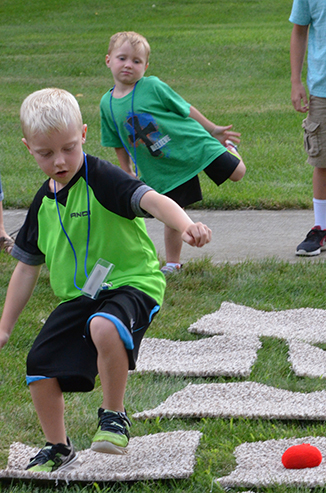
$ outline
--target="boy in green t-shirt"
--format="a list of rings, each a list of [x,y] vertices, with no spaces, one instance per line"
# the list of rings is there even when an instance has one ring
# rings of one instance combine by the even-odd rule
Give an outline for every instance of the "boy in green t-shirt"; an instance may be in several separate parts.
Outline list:
[[[92,449],[98,452],[123,454],[128,444],[130,422],[125,411],[123,402],[129,368],[134,370],[141,340],[162,303],[165,286],[164,276],[160,271],[155,249],[147,234],[143,217],[147,212],[180,232],[184,241],[199,248],[211,240],[211,230],[201,223],[194,224],[184,211],[175,203],[110,163],[83,153],[82,147],[86,138],[87,126],[83,123],[78,103],[70,93],[59,89],[42,89],[25,98],[21,108],[21,119],[24,144],[48,178],[35,196],[11,254],[19,260],[10,281],[0,323],[0,349],[6,344],[17,320],[33,292],[43,263],[49,267],[51,286],[61,302],[48,318],[30,350],[27,361],[27,382],[47,443],[30,462],[26,469],[36,472],[50,472],[70,466],[77,456],[65,430],[63,392],[92,391],[97,373],[100,377],[103,397],[98,413],[98,428],[92,443]],[[110,285],[105,282],[111,263],[115,266],[109,278]]]
[[[131,175],[135,176],[131,160],[139,168],[141,180],[158,192],[171,198],[183,208],[202,199],[198,173],[203,170],[218,186],[226,180],[239,181],[245,175],[245,166],[234,145],[230,139],[238,143],[240,134],[231,130],[232,125],[224,127],[215,125],[177,94],[167,85],[154,76],[144,77],[148,64],[150,48],[146,38],[134,32],[119,32],[111,37],[106,62],[112,73],[115,86],[103,96],[100,103],[102,136],[101,141],[103,146],[115,148],[121,168]],[[166,265],[162,269],[165,274],[179,269],[182,244],[180,233],[166,225],[165,232]]]

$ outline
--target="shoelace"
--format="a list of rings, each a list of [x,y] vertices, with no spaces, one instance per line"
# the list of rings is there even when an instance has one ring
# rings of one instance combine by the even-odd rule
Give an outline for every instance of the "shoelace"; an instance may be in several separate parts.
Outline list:
[[[110,431],[116,433],[119,427],[119,433],[128,435],[127,425],[131,426],[131,422],[125,413],[119,412],[110,412],[106,411],[101,413],[99,420],[99,425],[103,431]]]
[[[53,461],[56,465],[57,463],[62,460],[58,457],[56,455],[58,452],[63,455],[69,455],[69,452],[66,447],[62,444],[58,444],[54,445],[50,444],[46,444],[44,448],[41,449],[35,457],[30,460],[30,466],[31,464],[37,461],[41,461],[37,463],[45,464],[48,460],[53,460]]]

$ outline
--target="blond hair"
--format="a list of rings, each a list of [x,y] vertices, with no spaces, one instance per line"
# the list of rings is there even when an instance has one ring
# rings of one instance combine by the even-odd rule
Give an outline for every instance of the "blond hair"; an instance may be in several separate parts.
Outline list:
[[[67,130],[68,127],[72,122],[82,129],[82,117],[78,102],[73,95],[63,89],[53,88],[48,88],[32,92],[23,102],[20,111],[20,117],[23,134],[25,138],[30,138],[38,133],[47,134],[54,130],[59,131]]]
[[[145,37],[135,32],[131,31],[126,31],[122,32],[119,32],[113,35],[110,39],[108,50],[109,56],[113,50],[120,47],[127,41],[128,41],[135,50],[138,51],[143,47],[145,51],[146,63],[148,63],[150,52],[150,45]]]

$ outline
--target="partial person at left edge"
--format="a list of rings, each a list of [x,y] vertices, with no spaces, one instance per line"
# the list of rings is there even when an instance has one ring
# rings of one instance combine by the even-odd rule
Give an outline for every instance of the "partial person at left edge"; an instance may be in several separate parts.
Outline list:
[[[4,194],[2,186],[1,178],[1,174],[0,177],[0,251],[4,251],[6,253],[10,254],[14,245],[14,239],[7,233],[4,225],[3,212],[3,204]]]

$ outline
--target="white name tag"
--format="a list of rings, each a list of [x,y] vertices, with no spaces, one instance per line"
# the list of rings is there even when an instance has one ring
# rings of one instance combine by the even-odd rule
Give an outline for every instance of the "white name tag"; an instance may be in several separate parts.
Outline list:
[[[111,263],[103,259],[99,259],[94,266],[82,289],[82,293],[87,296],[93,298],[91,299],[96,299],[99,293],[103,289],[102,285],[108,276],[114,268],[114,264]],[[105,287],[107,288],[107,284]]]

